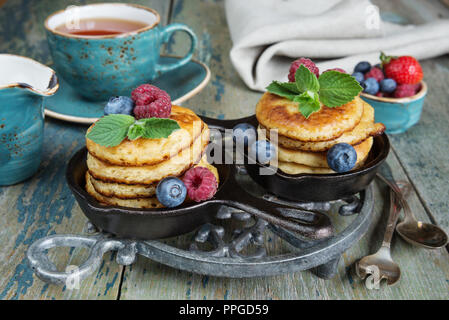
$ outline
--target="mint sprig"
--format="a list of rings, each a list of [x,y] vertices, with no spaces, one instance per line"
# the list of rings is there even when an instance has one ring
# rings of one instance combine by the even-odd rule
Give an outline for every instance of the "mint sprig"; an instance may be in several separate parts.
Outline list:
[[[133,117],[128,115],[112,114],[99,119],[86,137],[96,143],[106,147],[114,147],[119,145],[124,139],[135,140],[140,138],[155,139],[168,138],[172,133],[180,128],[179,124],[174,120],[162,118],[153,118],[137,120]]]
[[[322,74],[319,78],[307,68],[301,65],[296,72],[295,77],[296,83],[284,83],[277,81],[273,81],[267,88],[268,92],[272,93],[298,103],[299,110],[307,119],[312,114],[320,110],[322,104],[331,108],[338,107],[350,102],[363,90],[355,78],[347,74],[341,73],[337,71],[328,71]]]

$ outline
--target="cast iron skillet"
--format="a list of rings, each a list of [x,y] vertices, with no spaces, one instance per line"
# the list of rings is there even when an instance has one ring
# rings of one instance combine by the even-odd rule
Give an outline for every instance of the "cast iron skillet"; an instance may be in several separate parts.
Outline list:
[[[235,179],[236,169],[234,165],[216,165],[219,172],[221,183],[218,191],[213,199],[197,204],[186,204],[174,209],[156,209],[150,210],[129,208],[114,206],[103,206],[85,191],[85,181],[87,149],[83,148],[75,154],[68,164],[66,175],[68,184],[81,208],[84,213],[93,224],[102,230],[106,231],[120,237],[129,239],[150,240],[167,238],[191,232],[198,227],[213,220],[220,205],[225,205],[243,210],[267,221],[272,224],[297,233],[303,236],[314,239],[326,238],[332,234],[332,227],[330,219],[322,213],[300,210],[270,202],[254,197],[241,188]]]
[[[294,201],[315,202],[339,200],[347,198],[364,190],[368,187],[375,178],[378,168],[386,159],[389,153],[390,145],[387,135],[385,134],[374,138],[374,144],[366,163],[363,167],[350,173],[317,175],[311,174],[290,175],[279,171],[273,170],[274,175],[260,175],[259,170],[264,165],[248,161],[248,155],[245,154],[246,158],[245,165],[248,173],[253,180],[268,191],[282,198]],[[255,116],[251,116],[246,118],[235,120],[218,120],[203,117],[203,120],[212,128],[220,130],[231,129],[239,123],[249,123],[253,125],[257,128],[258,122]]]

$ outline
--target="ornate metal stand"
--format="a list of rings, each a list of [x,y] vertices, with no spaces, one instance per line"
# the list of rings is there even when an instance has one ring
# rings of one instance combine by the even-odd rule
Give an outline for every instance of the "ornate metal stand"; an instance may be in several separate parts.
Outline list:
[[[37,241],[30,247],[27,256],[32,267],[38,277],[44,281],[56,284],[66,284],[68,279],[76,277],[81,280],[98,270],[106,251],[117,251],[117,263],[126,266],[133,264],[139,255],[171,267],[190,272],[212,276],[237,278],[270,276],[306,270],[310,270],[320,278],[329,279],[335,276],[340,256],[360,239],[369,228],[374,202],[372,186],[360,194],[334,203],[294,203],[280,199],[271,195],[263,195],[263,191],[255,185],[247,186],[270,201],[287,204],[302,209],[329,212],[332,207],[339,206],[340,217],[332,217],[336,219],[345,219],[350,215],[356,215],[348,226],[328,239],[317,241],[311,241],[278,227],[271,225],[244,212],[239,212],[223,206],[217,213],[217,222],[213,224],[206,224],[198,230],[189,247],[179,248],[160,241],[136,241],[117,238],[107,233],[99,231],[93,226],[89,225],[91,236],[69,235],[54,235]],[[83,247],[91,250],[88,259],[78,268],[69,272],[59,272],[47,256],[47,250],[57,247]],[[271,233],[290,244],[290,252],[282,254],[272,254],[267,251],[266,233]],[[252,184],[242,171],[241,174],[244,183]]]

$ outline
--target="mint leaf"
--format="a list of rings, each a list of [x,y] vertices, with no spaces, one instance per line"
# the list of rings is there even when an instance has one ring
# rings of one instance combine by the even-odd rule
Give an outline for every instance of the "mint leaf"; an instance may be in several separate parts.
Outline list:
[[[130,127],[135,121],[134,117],[127,115],[117,114],[113,114],[104,117],[97,121],[92,129],[86,136],[87,138],[100,145],[107,147],[113,147],[117,146],[126,138],[128,131]]]
[[[137,121],[132,116],[117,114],[113,114],[104,117],[100,119],[86,136],[89,139],[96,143],[106,147],[114,147],[119,145],[127,136],[129,140],[135,140],[141,138],[156,139],[167,138],[176,130],[180,129],[179,124],[175,121],[170,119],[160,118],[141,119]]]
[[[308,119],[311,114],[320,110],[322,104],[332,108],[341,106],[351,101],[363,90],[355,78],[349,75],[335,71],[328,71],[324,73],[318,78],[305,66],[301,65],[298,69],[295,76],[296,83],[284,83],[277,81],[273,81],[267,88],[268,92],[272,93],[298,103],[300,112]]]
[[[288,89],[286,84],[276,81],[274,81],[266,88],[269,92],[288,99],[293,101],[293,100],[298,93],[299,92],[292,91]],[[291,87],[293,86],[288,85]]]
[[[145,130],[143,126],[139,124],[139,121],[138,121],[132,125],[131,126],[128,131],[127,136],[129,140],[136,140],[140,138],[144,135]]]
[[[320,88],[320,84],[315,74],[314,74],[307,68],[303,65],[301,65],[297,70],[295,75],[296,85],[300,93],[306,92],[307,91],[311,91],[318,92]]]
[[[303,93],[299,91],[297,87],[296,83],[288,82],[278,82],[278,83],[281,87],[290,91],[298,95],[299,94]]]
[[[300,95],[295,97],[294,101],[298,103],[299,105],[299,111],[303,114],[306,119],[310,117],[311,114],[320,110],[321,106],[319,99],[319,97],[317,93],[312,91],[307,91]]]
[[[150,118],[148,119],[142,119],[140,124],[144,129],[142,137],[150,139],[155,139],[168,138],[172,133],[180,128],[179,124],[174,120],[163,118]]]
[[[341,73],[336,71],[327,71],[320,76],[319,81],[320,87],[319,94],[319,98],[321,102],[328,107],[338,107],[350,102],[363,90],[359,84],[356,79],[348,74]]]

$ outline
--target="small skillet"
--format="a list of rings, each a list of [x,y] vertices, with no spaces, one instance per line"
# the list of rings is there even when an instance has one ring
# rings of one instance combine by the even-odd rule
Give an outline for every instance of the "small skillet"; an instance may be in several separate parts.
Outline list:
[[[375,177],[378,169],[386,159],[389,153],[390,145],[387,135],[383,134],[374,138],[373,147],[364,166],[352,172],[339,174],[308,174],[290,175],[274,169],[273,175],[260,175],[258,170],[265,165],[248,161],[248,155],[246,154],[245,166],[248,173],[254,181],[268,191],[282,198],[294,201],[315,202],[321,202],[338,200],[347,198],[364,190],[371,184]],[[257,128],[258,122],[254,115],[246,118],[234,120],[221,120],[206,118],[202,118],[210,127],[219,130],[231,129],[236,125],[240,123],[247,123],[251,124]]]

